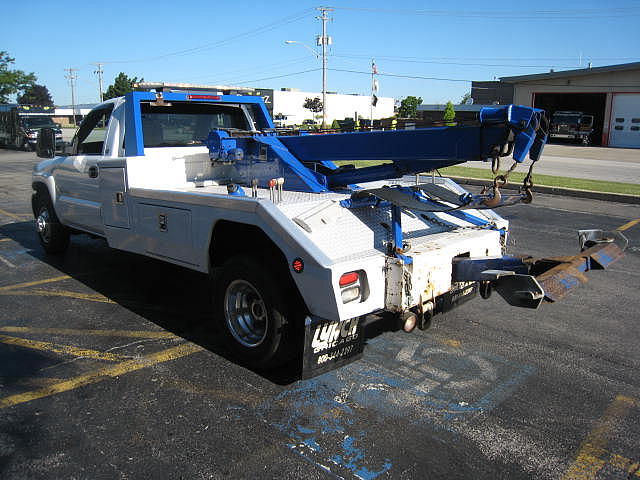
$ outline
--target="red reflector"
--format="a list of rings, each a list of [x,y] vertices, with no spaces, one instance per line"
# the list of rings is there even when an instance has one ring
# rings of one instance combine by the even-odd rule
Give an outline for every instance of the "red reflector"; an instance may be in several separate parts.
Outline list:
[[[296,258],[292,263],[292,267],[295,272],[298,273],[302,273],[304,269],[304,264],[302,259],[300,258]]]
[[[221,97],[217,95],[187,95],[187,99],[191,100],[192,99],[204,99],[219,100]]]
[[[340,288],[349,285],[358,281],[359,279],[359,274],[356,272],[351,272],[343,274],[340,278],[339,281]]]

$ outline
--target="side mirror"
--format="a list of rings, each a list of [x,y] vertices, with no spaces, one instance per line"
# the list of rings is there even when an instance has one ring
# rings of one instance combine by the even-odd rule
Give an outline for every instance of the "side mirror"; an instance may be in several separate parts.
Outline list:
[[[36,148],[36,153],[38,157],[45,158],[51,158],[55,156],[55,149],[56,145],[55,130],[52,128],[43,128],[39,131]]]

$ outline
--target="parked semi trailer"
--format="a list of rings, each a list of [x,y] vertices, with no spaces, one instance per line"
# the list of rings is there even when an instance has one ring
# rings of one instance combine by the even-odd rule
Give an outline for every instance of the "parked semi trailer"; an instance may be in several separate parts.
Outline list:
[[[556,301],[584,279],[585,271],[604,267],[621,256],[625,245],[621,237],[595,230],[580,232],[581,254],[544,260],[506,255],[509,222],[493,211],[496,207],[531,201],[531,170],[519,192],[507,194],[500,190],[509,174],[497,175],[492,187],[472,195],[450,179],[416,174],[469,161],[491,161],[497,171],[501,158],[514,157],[513,169],[528,155],[535,165],[545,145],[547,123],[543,110],[513,105],[482,109],[475,124],[463,126],[316,135],[279,135],[260,97],[231,88],[141,83],[138,90],[99,105],[86,116],[70,146],[54,157],[53,134],[41,135],[37,155],[46,157],[33,172],[33,208],[40,242],[47,253],[60,253],[68,247],[71,234],[86,233],[105,238],[110,247],[148,256],[208,274],[212,279],[215,310],[210,317],[221,325],[229,348],[244,364],[266,369],[290,362],[301,362],[304,378],[350,362],[363,351],[363,317],[374,312],[390,312],[405,330],[429,327],[432,317],[480,294],[485,298],[494,290],[514,307],[536,308],[544,301]],[[363,160],[380,162],[357,169],[356,165]]]

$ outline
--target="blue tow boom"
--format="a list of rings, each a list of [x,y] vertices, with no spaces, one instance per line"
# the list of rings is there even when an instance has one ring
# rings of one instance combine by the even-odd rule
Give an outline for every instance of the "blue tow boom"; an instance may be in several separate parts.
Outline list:
[[[360,132],[317,135],[283,136],[265,133],[235,137],[223,130],[212,130],[206,142],[213,160],[224,161],[232,158],[245,183],[250,183],[254,176],[264,188],[273,177],[283,176],[288,190],[319,192],[344,189],[353,184],[399,177],[471,161],[481,161],[511,154],[516,162],[523,162],[527,155],[535,162],[539,159],[547,137],[545,111],[529,107],[509,105],[501,107],[482,108],[479,115],[479,125],[473,126],[424,128],[412,130]],[[365,160],[386,161],[391,163],[357,169],[352,166],[336,167],[335,161],[361,161]],[[255,168],[262,161],[265,168]]]

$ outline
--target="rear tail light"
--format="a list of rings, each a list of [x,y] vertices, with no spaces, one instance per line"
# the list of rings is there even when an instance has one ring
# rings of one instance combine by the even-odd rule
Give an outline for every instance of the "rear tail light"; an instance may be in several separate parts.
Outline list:
[[[348,303],[356,300],[361,297],[361,290],[359,286],[354,286],[346,288],[341,290],[341,296],[343,303]]]
[[[358,272],[350,272],[344,274],[340,277],[339,282],[340,287],[344,287],[348,285],[352,284],[358,281],[359,280],[359,276]]]
[[[366,276],[363,270],[355,271],[344,273],[340,278],[338,283],[340,288],[342,301],[344,304],[356,301],[364,301],[366,285]]]

